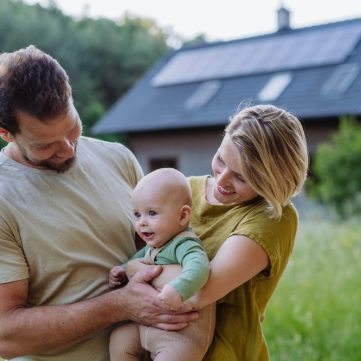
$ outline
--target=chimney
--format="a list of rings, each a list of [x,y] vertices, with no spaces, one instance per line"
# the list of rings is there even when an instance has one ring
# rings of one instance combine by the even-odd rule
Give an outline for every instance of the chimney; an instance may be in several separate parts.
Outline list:
[[[282,31],[289,30],[290,28],[290,11],[287,9],[282,5],[281,6],[277,11],[278,29],[278,31]]]

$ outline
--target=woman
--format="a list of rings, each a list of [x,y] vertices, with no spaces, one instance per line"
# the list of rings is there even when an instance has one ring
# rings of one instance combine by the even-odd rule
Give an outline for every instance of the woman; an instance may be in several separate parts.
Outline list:
[[[299,192],[306,178],[308,163],[307,147],[302,127],[297,118],[285,111],[270,105],[259,105],[242,110],[232,118],[226,129],[224,138],[212,162],[213,177],[196,177],[190,178],[193,196],[193,212],[191,222],[193,230],[203,241],[211,262],[211,276],[205,287],[192,300],[197,308],[217,301],[217,315],[215,337],[204,360],[248,361],[252,360],[263,361],[269,358],[261,326],[266,306],[275,289],[286,266],[294,244],[298,220],[297,213],[289,199]]]

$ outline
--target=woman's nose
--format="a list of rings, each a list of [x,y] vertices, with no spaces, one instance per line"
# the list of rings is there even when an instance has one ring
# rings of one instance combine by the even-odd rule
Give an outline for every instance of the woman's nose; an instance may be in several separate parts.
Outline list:
[[[226,185],[229,181],[230,177],[230,173],[228,169],[226,168],[221,171],[218,176],[217,183],[221,185]]]

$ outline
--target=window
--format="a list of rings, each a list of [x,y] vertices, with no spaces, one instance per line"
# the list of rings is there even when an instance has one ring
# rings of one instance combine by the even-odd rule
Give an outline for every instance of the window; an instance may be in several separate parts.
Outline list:
[[[210,99],[217,93],[219,89],[221,84],[220,82],[216,80],[211,80],[213,81],[208,81],[201,84],[196,89],[189,97],[186,101],[185,104],[185,108],[190,110],[193,109],[198,109],[202,107],[209,102]]]
[[[275,75],[270,79],[259,93],[257,98],[261,101],[271,101],[277,99],[289,84],[290,83],[292,79],[292,75],[288,72],[286,73],[282,73]]]
[[[327,95],[335,95],[344,93],[348,89],[359,74],[359,64],[355,63],[347,64],[338,66],[331,75],[328,79],[324,85],[321,90],[322,94]]]
[[[150,171],[153,171],[160,168],[176,168],[177,170],[177,160],[174,158],[153,158],[155,159],[150,159],[149,164]]]

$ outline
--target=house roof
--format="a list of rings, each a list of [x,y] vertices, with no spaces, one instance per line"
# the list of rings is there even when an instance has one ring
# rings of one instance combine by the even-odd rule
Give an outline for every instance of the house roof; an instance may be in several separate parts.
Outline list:
[[[313,119],[336,117],[347,114],[354,115],[361,115],[361,19],[353,19],[345,21],[296,29],[289,29],[259,36],[182,48],[166,55],[146,73],[144,77],[123,96],[92,129],[96,134],[119,132],[126,133],[212,126],[223,126],[238,107],[244,104],[253,104],[269,103],[286,108],[305,121]]]

